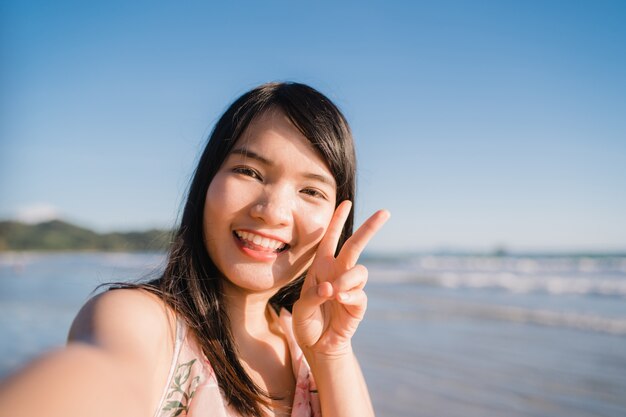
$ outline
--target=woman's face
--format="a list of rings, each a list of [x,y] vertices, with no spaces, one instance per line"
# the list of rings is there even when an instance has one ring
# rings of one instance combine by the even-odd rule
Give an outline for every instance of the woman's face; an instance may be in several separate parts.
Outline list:
[[[327,229],[336,205],[336,183],[325,162],[309,142],[280,110],[272,110],[254,119],[238,141],[213,179],[207,191],[204,213],[204,237],[208,254],[221,272],[233,285],[250,292],[276,291],[302,273],[309,266],[319,242]]]

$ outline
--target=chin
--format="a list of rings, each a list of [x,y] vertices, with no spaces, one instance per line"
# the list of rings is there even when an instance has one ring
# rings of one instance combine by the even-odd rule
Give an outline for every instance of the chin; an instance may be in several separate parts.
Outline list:
[[[287,284],[290,280],[276,277],[271,270],[261,270],[257,267],[252,267],[241,266],[231,269],[228,274],[224,274],[225,277],[234,277],[234,279],[226,278],[231,284],[243,290],[251,292],[270,292],[275,293],[283,286]]]

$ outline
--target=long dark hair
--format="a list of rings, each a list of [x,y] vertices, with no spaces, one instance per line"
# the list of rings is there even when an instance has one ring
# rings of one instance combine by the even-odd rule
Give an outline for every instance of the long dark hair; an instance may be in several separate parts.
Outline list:
[[[232,407],[243,415],[262,416],[262,407],[269,405],[270,396],[254,383],[239,361],[229,319],[224,307],[221,274],[207,253],[203,237],[204,207],[207,190],[213,178],[239,138],[254,118],[272,109],[280,109],[310,142],[327,163],[337,183],[337,203],[347,199],[354,201],[356,182],[356,161],[352,136],[348,124],[339,109],[326,97],[311,87],[297,83],[267,83],[244,94],[231,104],[215,125],[193,175],[180,223],[169,251],[167,264],[161,277],[149,284],[150,289],[157,293],[186,323],[194,333],[215,373],[223,394]],[[304,277],[300,276],[278,291],[269,301],[275,309],[285,308],[291,311],[294,302],[298,299]],[[352,233],[353,223],[353,211],[344,226],[339,248]]]

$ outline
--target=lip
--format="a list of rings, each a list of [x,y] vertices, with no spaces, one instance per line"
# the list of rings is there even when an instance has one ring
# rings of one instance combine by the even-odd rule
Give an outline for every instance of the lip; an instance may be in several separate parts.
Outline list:
[[[286,251],[277,252],[273,250],[261,249],[255,249],[253,243],[246,243],[237,237],[236,233],[233,230],[232,237],[237,247],[245,254],[249,257],[262,262],[270,262],[276,260],[279,255]],[[288,246],[288,244],[282,239],[271,235],[248,229],[235,229],[237,230],[255,234],[264,237],[278,241]]]

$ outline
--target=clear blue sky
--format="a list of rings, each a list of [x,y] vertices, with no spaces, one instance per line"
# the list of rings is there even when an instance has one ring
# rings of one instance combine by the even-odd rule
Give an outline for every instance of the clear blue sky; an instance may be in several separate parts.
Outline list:
[[[362,219],[377,208],[387,207],[394,217],[372,244],[373,250],[406,251],[446,248],[488,249],[500,245],[519,250],[539,249],[626,250],[626,1],[548,1],[314,2],[217,2],[39,1],[24,2],[13,0],[1,4],[0,218],[42,218],[54,214],[101,231],[173,226],[198,153],[213,123],[231,100],[258,83],[275,80],[293,80],[311,84],[335,100],[350,120],[357,140],[360,167],[357,218]]]

